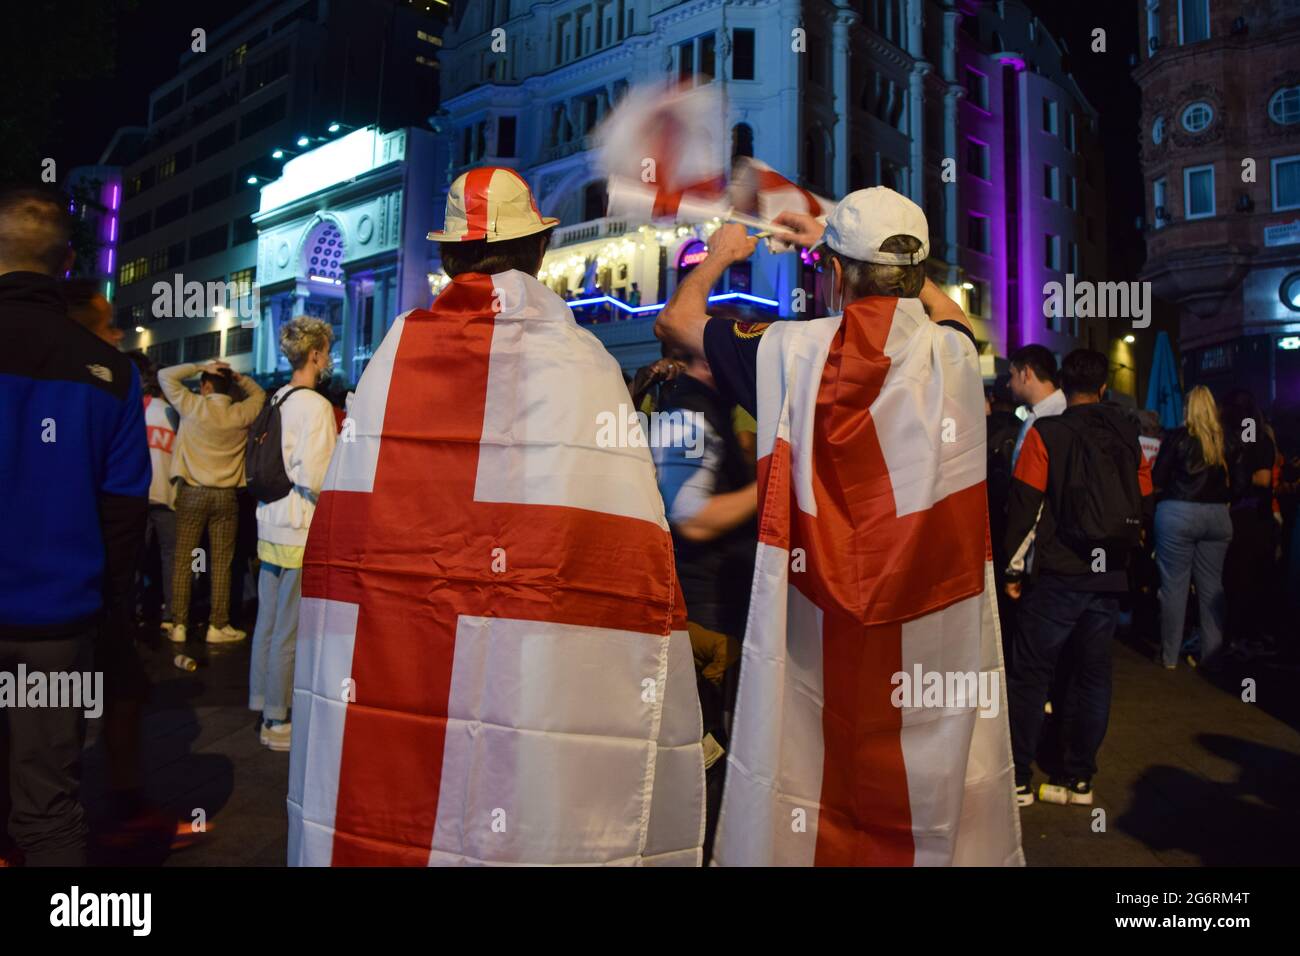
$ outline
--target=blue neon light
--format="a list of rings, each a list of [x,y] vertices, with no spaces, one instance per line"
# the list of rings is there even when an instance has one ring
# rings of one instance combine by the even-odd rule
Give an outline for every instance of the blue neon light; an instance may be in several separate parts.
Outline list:
[[[631,306],[612,296],[605,295],[596,297],[567,301],[566,304],[572,308],[609,303],[627,312],[637,314],[661,310],[667,303],[661,303],[638,306]],[[775,300],[765,298],[742,292],[727,292],[707,297],[709,302],[720,302],[735,299],[741,299],[772,308],[778,307],[779,303]]]

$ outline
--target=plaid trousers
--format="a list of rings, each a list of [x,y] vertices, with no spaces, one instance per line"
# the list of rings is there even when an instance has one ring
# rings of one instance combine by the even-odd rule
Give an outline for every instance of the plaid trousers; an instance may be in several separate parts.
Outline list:
[[[195,486],[180,482],[175,502],[176,528],[172,605],[172,621],[178,625],[187,625],[191,593],[193,552],[198,546],[204,531],[208,531],[211,553],[206,556],[206,567],[211,576],[211,605],[210,626],[220,628],[229,624],[230,578],[238,520],[236,489]]]

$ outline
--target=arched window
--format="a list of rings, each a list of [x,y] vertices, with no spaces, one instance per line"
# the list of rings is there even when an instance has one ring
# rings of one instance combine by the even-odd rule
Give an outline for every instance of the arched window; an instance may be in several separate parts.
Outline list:
[[[583,197],[583,221],[605,217],[607,205],[606,184],[602,179],[590,183],[584,188]]]
[[[1165,130],[1165,120],[1163,116],[1157,116],[1153,123],[1151,133],[1152,140],[1154,145],[1159,145],[1163,142]]]
[[[316,226],[304,247],[303,254],[303,272],[310,278],[332,281],[340,285],[344,277],[341,261],[344,254],[344,246],[341,234],[336,224],[330,221],[323,221]]]
[[[849,169],[849,191],[855,191],[861,189],[866,188],[870,185],[866,180],[862,159],[856,155],[850,158]]]
[[[748,123],[736,123],[732,129],[732,147],[731,152],[733,160],[738,156],[753,157],[753,129]]]
[[[1280,89],[1271,96],[1268,108],[1270,118],[1275,122],[1281,125],[1291,125],[1300,122],[1300,86],[1292,86]]]

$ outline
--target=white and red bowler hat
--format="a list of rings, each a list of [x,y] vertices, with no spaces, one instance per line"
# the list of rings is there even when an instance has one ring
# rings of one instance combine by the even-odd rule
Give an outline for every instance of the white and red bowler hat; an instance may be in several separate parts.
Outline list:
[[[427,239],[439,242],[451,242],[485,240],[490,243],[519,238],[538,233],[558,225],[558,218],[542,217],[527,182],[511,168],[486,166],[472,169],[458,177],[451,186],[447,196],[445,222],[442,230],[428,233]]]

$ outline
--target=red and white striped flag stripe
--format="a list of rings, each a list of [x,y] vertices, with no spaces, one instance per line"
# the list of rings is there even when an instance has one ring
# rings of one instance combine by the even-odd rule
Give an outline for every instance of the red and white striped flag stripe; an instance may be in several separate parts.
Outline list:
[[[732,172],[731,189],[732,202],[737,210],[770,221],[783,212],[790,211],[806,213],[819,218],[828,215],[836,203],[799,186],[759,160],[747,157],[738,161]]]
[[[719,865],[1013,865],[1023,863],[988,543],[982,386],[976,354],[964,335],[930,323],[917,300],[871,297],[851,304],[843,316],[771,325],[758,355],[760,537],[725,792],[714,859]],[[895,676],[920,673],[986,673],[997,677],[997,716],[978,716],[976,707],[895,707]]]
[[[628,397],[617,364],[556,295],[530,276],[513,272],[455,278],[429,308],[400,316],[365,371],[351,407],[356,440],[338,442],[315,515],[306,554],[295,686],[289,797],[289,862],[298,865],[614,864],[699,865],[703,832],[703,758],[693,662],[662,504],[647,449],[599,444],[598,415],[625,407]]]

